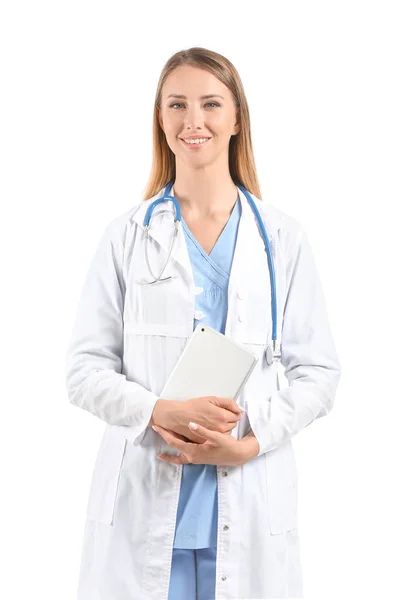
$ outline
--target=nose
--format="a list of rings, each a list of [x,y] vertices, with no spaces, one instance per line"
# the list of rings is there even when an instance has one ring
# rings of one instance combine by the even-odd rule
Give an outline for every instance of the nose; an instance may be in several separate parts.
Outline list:
[[[194,107],[190,106],[184,113],[184,123],[185,129],[189,128],[195,131],[198,127],[203,126],[204,122],[204,115],[203,110],[199,107]]]

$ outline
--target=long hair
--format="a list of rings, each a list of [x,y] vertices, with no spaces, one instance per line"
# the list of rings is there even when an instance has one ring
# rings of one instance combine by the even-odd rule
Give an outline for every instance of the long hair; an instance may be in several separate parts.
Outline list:
[[[201,47],[194,47],[187,50],[182,50],[176,53],[166,62],[159,79],[156,92],[153,119],[153,149],[152,166],[148,182],[142,199],[146,200],[154,196],[170,181],[175,180],[175,156],[167,143],[165,134],[159,123],[158,112],[161,108],[162,88],[167,77],[175,69],[180,66],[189,65],[209,71],[229,89],[232,94],[236,108],[239,108],[239,119],[240,127],[239,132],[231,137],[229,145],[229,169],[231,178],[236,185],[240,184],[261,200],[261,194],[256,170],[252,145],[249,110],[242,82],[237,71],[231,62],[220,54]]]

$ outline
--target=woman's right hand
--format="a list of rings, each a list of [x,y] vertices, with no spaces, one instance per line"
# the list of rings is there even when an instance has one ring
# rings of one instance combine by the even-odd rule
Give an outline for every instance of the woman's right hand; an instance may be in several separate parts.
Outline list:
[[[192,421],[197,423],[208,429],[230,435],[232,431],[236,426],[240,419],[243,412],[239,408],[235,400],[228,398],[224,398],[212,396],[194,398],[184,401],[175,401],[171,402],[170,410],[165,411],[161,418],[164,422],[157,423],[163,427],[185,437],[188,440],[197,443],[204,443],[205,440],[193,433],[188,426],[188,422]]]

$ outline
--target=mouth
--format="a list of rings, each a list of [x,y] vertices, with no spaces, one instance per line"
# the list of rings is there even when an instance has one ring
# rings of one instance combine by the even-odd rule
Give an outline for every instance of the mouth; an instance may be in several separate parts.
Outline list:
[[[179,139],[182,141],[183,145],[187,146],[190,149],[195,149],[199,148],[208,144],[211,139],[212,138],[205,138],[206,141],[200,142],[196,142],[195,140],[192,142],[187,142],[182,138]]]

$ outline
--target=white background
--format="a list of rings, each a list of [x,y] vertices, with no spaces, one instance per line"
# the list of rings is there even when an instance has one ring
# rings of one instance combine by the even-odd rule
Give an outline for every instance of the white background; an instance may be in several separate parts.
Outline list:
[[[8,600],[37,597],[46,600],[72,600],[75,596],[88,490],[104,422],[68,403],[64,379],[64,357],[84,277],[99,238],[108,222],[140,201],[151,167],[152,109],[158,78],[166,60],[178,50],[200,45],[226,55],[240,72],[249,104],[254,150],[263,197],[299,220],[308,233],[325,292],[332,330],[343,369],[333,411],[293,438],[299,470],[299,520],[305,599],[404,598],[405,529],[404,524],[404,344],[403,295],[404,113],[404,3],[344,1],[334,2],[119,2],[55,1],[3,2],[0,15],[1,223],[2,322],[1,515],[2,575],[0,579],[0,597]]]

